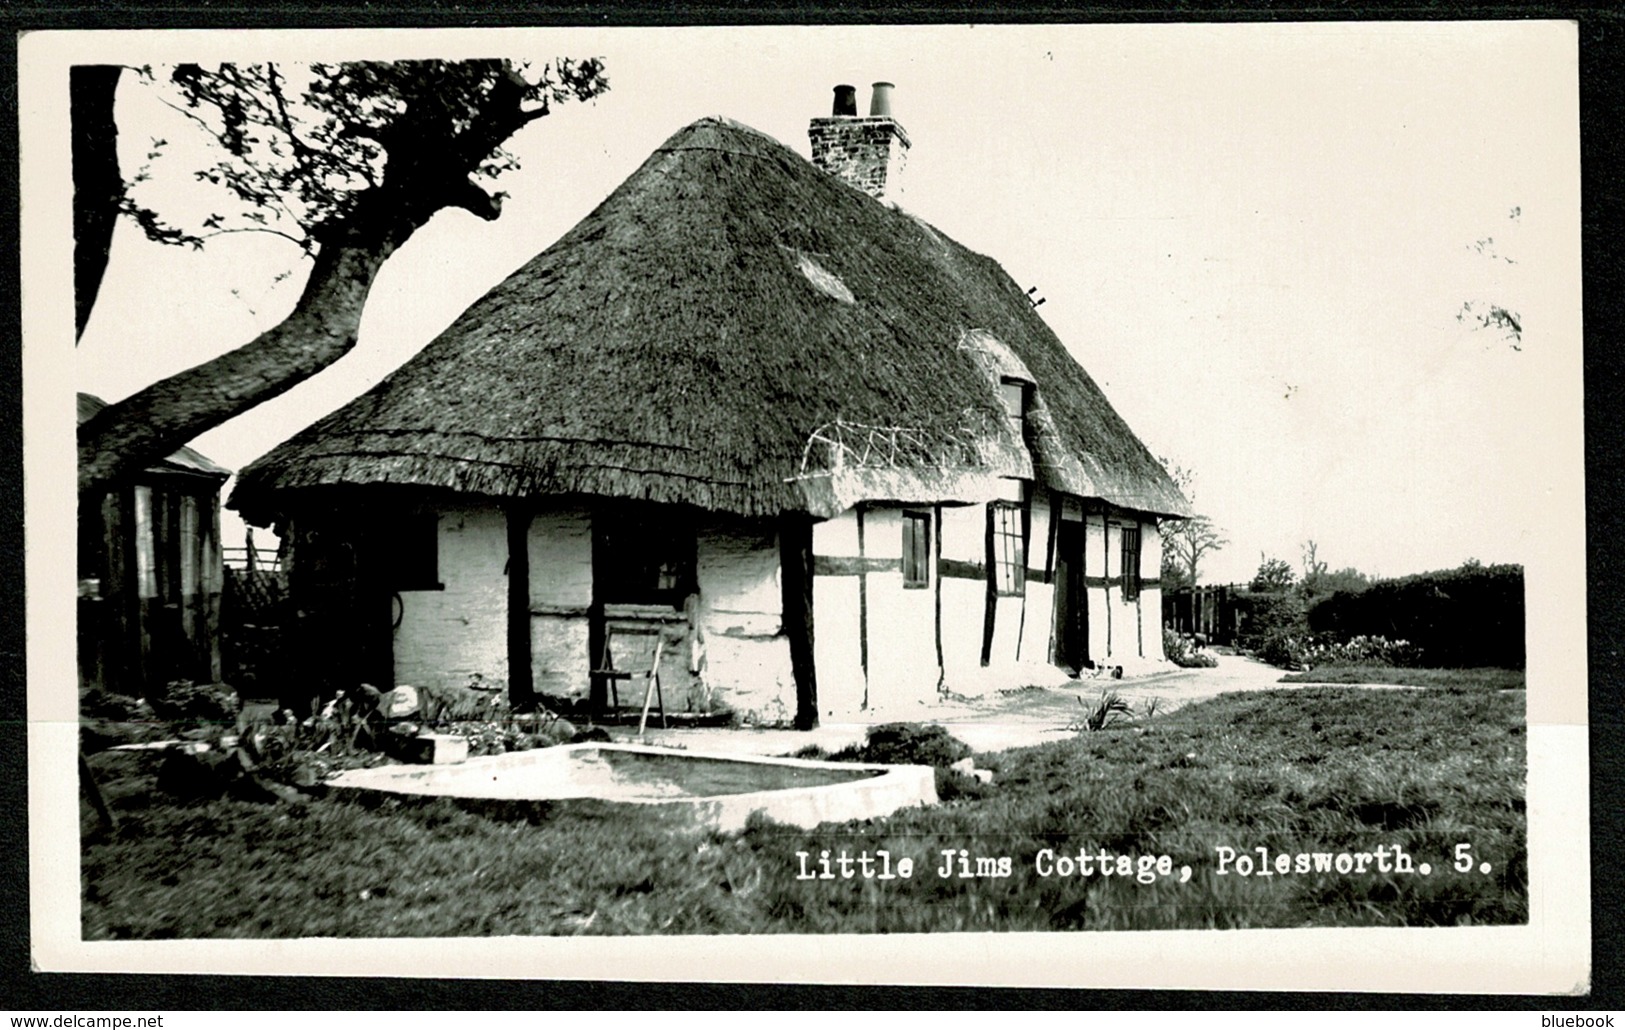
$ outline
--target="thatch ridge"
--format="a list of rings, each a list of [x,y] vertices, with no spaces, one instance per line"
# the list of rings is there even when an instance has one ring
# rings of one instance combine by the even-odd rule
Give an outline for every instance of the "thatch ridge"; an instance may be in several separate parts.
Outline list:
[[[1186,501],[998,264],[957,244],[923,222],[849,187],[765,134],[725,119],[709,118],[678,131],[584,220],[463,313],[447,330],[374,388],[245,468],[229,503],[252,521],[269,521],[293,503],[287,493],[340,484],[386,483],[444,488],[496,497],[573,494],[645,499],[755,516],[826,508],[830,491],[809,488],[803,462],[810,433],[834,422],[897,427],[943,441],[942,462],[889,468],[869,478],[893,491],[910,476],[940,499],[972,501],[1001,475],[1035,475],[1045,485],[1152,514],[1187,514]],[[1015,438],[984,359],[959,345],[968,332],[986,333],[1030,371],[1039,386],[1028,433],[1036,463]],[[948,445],[969,433],[979,442],[972,459]],[[866,489],[855,480],[834,491],[844,504]]]

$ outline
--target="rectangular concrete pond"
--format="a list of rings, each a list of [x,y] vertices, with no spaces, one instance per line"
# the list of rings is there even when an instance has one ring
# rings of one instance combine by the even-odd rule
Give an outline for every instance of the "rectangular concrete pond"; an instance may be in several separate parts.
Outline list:
[[[933,769],[923,766],[888,766],[691,752],[633,744],[584,743],[478,758],[454,765],[425,766],[399,765],[347,771],[327,783],[330,789],[402,796],[455,798],[468,807],[510,811],[527,803],[550,805],[588,800],[633,806],[655,806],[690,817],[695,823],[727,832],[739,831],[757,811],[778,822],[801,827],[885,816],[905,807],[936,803]]]

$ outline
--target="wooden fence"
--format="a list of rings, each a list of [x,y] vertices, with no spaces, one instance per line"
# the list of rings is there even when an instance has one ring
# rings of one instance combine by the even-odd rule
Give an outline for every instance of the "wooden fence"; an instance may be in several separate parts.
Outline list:
[[[233,685],[242,697],[257,699],[279,696],[289,673],[286,638],[292,619],[286,572],[265,568],[246,569],[229,566],[224,569],[224,588],[221,605],[221,645],[224,679]]]
[[[1205,585],[1163,591],[1163,625],[1183,636],[1201,635],[1210,644],[1234,644],[1240,627],[1240,612],[1235,599],[1245,588],[1235,584]]]
[[[280,569],[280,555],[279,550],[256,546],[252,530],[247,533],[245,545],[240,547],[227,546],[221,548],[223,563],[228,569],[245,570],[251,572],[263,570],[276,571]]]

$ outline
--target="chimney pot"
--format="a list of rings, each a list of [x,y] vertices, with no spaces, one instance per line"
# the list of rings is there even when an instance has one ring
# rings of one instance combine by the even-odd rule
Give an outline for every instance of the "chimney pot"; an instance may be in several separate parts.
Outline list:
[[[910,144],[906,130],[891,116],[890,83],[875,83],[869,118],[858,117],[854,87],[842,84],[834,87],[833,116],[813,118],[809,126],[812,162],[818,168],[840,179],[850,186],[882,200],[895,201],[902,193],[901,176]]]
[[[892,117],[891,102],[891,95],[895,85],[888,82],[874,82],[869,114],[870,117]]]

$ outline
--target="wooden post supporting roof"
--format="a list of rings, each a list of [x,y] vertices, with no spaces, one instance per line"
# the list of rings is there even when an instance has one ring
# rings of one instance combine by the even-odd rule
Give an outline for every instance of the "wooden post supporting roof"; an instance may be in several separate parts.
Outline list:
[[[782,610],[783,627],[788,640],[797,701],[794,724],[796,729],[809,730],[818,724],[818,710],[814,650],[813,573],[812,522],[804,516],[785,514],[779,521]]]
[[[534,511],[523,501],[506,506],[508,555],[507,570],[507,651],[509,699],[513,709],[525,709],[534,704],[535,698],[532,662],[531,630],[530,577],[528,538]]]

